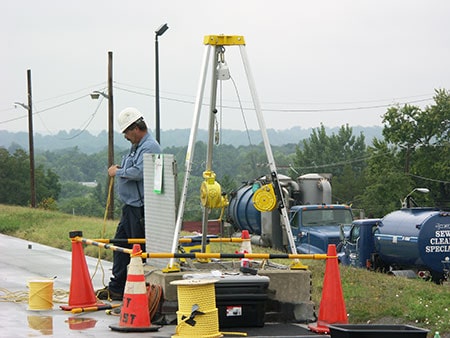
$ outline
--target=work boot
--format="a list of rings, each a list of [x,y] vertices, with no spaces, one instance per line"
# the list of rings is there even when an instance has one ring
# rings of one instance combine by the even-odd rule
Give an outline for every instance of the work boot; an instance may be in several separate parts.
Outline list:
[[[105,287],[105,288],[97,290],[96,293],[96,297],[101,300],[109,300],[122,301],[123,299],[123,295],[119,293],[117,293],[111,290],[107,287]]]

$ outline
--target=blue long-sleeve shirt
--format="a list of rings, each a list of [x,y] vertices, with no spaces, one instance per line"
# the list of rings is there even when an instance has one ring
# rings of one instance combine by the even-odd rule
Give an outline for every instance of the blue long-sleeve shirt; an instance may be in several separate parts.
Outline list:
[[[121,168],[117,169],[116,174],[116,178],[118,185],[119,198],[124,203],[131,206],[140,207],[144,205],[143,163],[143,153],[161,153],[161,147],[151,135],[148,132],[141,140],[137,146],[133,145],[127,155],[123,156],[121,164]]]

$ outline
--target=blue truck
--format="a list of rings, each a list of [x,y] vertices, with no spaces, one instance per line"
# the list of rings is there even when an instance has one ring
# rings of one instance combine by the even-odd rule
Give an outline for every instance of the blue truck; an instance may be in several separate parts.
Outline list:
[[[349,233],[353,217],[352,211],[349,206],[337,204],[324,204],[322,205],[300,205],[292,206],[289,210],[291,227],[296,243],[297,252],[308,254],[326,253],[329,244],[333,244],[338,245],[341,240],[340,233],[341,225],[346,233]]]
[[[394,211],[379,219],[363,219],[354,221],[348,235],[341,233],[343,240],[337,247],[339,260],[343,264],[408,277],[419,277],[425,279],[430,279],[438,283],[448,281],[450,266],[450,212],[430,207],[405,207],[399,210]]]
[[[340,230],[341,226],[348,234],[353,218],[352,208],[347,205],[331,203],[331,175],[314,173],[300,176],[295,180],[287,176],[279,175],[279,180],[287,206],[291,230],[295,241],[295,245],[298,253],[326,253],[329,244],[338,244],[340,240]],[[269,182],[264,176],[255,180],[247,182],[230,194],[226,221],[239,230],[249,230],[253,244],[270,247],[286,251],[288,247],[286,232],[278,209],[268,212],[262,212],[256,209],[254,203],[255,185],[260,186]]]

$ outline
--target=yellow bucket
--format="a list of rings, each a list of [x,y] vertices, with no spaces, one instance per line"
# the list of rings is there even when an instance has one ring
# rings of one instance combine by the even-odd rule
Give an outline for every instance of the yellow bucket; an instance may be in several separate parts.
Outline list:
[[[33,315],[31,315],[27,317],[28,321],[28,326],[31,328],[41,332],[44,335],[52,335],[53,333],[53,317],[51,316]]]
[[[45,279],[35,279],[28,281],[29,293],[29,299],[28,306],[29,304],[28,310],[32,310],[36,311],[53,309],[53,280]]]

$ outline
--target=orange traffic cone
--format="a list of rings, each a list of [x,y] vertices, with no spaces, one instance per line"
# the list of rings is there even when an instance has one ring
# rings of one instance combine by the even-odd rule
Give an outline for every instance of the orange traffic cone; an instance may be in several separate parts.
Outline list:
[[[236,253],[242,253],[247,254],[247,253],[251,254],[252,253],[251,242],[250,236],[248,230],[242,230],[241,235],[241,241],[242,239],[241,245],[239,251],[236,251]],[[242,272],[246,273],[251,271],[247,270],[250,269],[251,265],[251,260],[247,258],[242,258],[240,261],[241,268],[241,272]]]
[[[141,255],[142,252],[139,244],[134,244],[128,269],[127,280],[125,286],[119,326],[112,325],[108,326],[114,331],[131,332],[143,332],[156,331],[160,328],[151,325],[149,312],[147,291],[143,269]]]
[[[88,329],[93,328],[96,326],[97,320],[90,318],[74,317],[70,317],[72,318],[68,318],[65,322],[69,323],[69,329],[72,330],[84,330]]]
[[[330,331],[328,325],[331,324],[347,324],[348,322],[347,314],[343,294],[337,257],[336,247],[333,243],[328,246],[327,256],[334,257],[332,258],[328,258],[326,263],[323,287],[318,319],[316,325],[310,325],[308,326],[311,331],[318,333],[329,333]]]
[[[242,230],[241,237],[242,240],[240,250],[241,253],[247,253],[251,254],[252,253],[251,242],[250,236],[248,230]]]
[[[82,245],[83,243],[73,240],[76,237],[82,237],[82,231],[74,231],[69,233],[70,238],[72,238],[72,264],[69,298],[69,304],[60,306],[61,310],[69,311],[75,308],[81,308],[105,305],[105,304],[97,300],[89,273]]]

